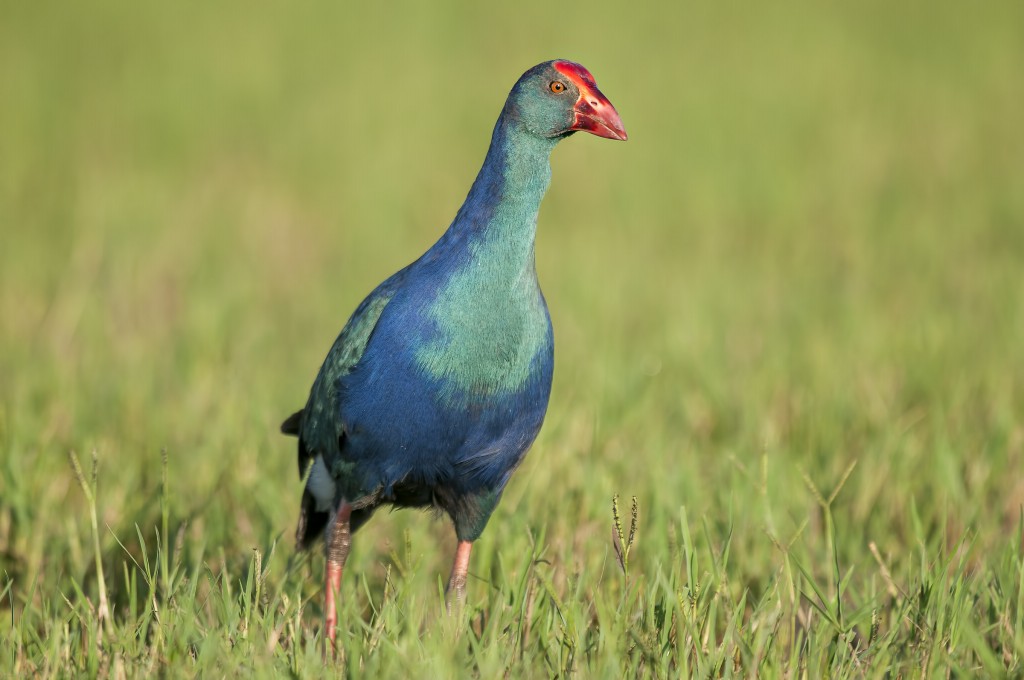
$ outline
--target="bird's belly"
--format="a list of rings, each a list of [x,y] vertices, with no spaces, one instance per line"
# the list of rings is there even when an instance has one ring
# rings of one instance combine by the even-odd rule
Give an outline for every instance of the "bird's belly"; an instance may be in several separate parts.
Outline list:
[[[532,360],[527,379],[516,390],[488,389],[464,389],[452,381],[427,376],[412,362],[393,355],[390,362],[373,370],[357,371],[346,378],[341,413],[347,438],[340,457],[359,489],[343,489],[348,495],[369,494],[383,488],[385,495],[398,483],[420,487],[446,485],[468,490],[475,488],[501,488],[537,435],[546,411],[552,379],[550,348]],[[336,470],[334,476],[347,486],[344,470]]]

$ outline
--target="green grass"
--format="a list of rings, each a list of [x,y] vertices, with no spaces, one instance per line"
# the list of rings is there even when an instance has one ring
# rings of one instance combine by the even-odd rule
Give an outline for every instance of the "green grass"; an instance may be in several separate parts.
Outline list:
[[[559,9],[541,2],[439,9],[420,2],[349,8],[340,3],[43,3],[0,4],[0,674],[15,676],[138,676],[583,677],[683,676],[844,677],[1021,676],[1024,672],[1024,149],[1024,9],[1008,0],[968,8],[951,3],[591,4]],[[455,543],[449,524],[419,512],[382,513],[357,535],[343,584],[339,659],[324,664],[320,637],[322,557],[296,556],[291,538],[300,496],[293,446],[276,428],[304,399],[320,362],[350,311],[378,281],[422,252],[448,223],[469,187],[506,91],[526,67],[553,56],[577,59],[591,68],[631,133],[626,145],[578,136],[554,152],[554,182],[541,214],[537,264],[558,337],[555,384],[546,426],[474,551],[466,611],[449,620],[440,593]],[[622,538],[614,530],[612,502],[617,495]]]

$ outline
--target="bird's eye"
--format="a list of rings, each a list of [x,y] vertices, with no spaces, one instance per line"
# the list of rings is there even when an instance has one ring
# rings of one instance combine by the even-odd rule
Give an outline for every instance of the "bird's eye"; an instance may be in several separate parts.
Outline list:
[[[556,94],[559,94],[565,91],[566,87],[564,83],[560,81],[556,80],[551,82],[549,86],[550,91]]]

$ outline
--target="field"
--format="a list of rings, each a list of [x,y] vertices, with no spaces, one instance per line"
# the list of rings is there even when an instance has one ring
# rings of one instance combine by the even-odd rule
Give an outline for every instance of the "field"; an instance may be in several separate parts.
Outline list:
[[[442,7],[432,3],[53,3],[0,4],[0,676],[399,677],[1021,677],[1024,668],[1024,5],[1007,1],[968,7],[949,3],[601,3],[564,7],[538,2]],[[322,554],[296,555],[292,537],[301,493],[293,441],[278,434],[280,420],[302,405],[320,362],[353,307],[384,277],[418,256],[447,226],[475,175],[504,95],[523,69],[555,56],[585,63],[617,107],[631,137],[624,145],[579,134],[554,151],[552,187],[541,211],[536,263],[556,328],[556,378],[546,425],[474,551],[466,608],[449,618],[440,595],[455,544],[449,521],[417,512],[380,513],[355,538],[342,589],[338,658],[322,659]]]

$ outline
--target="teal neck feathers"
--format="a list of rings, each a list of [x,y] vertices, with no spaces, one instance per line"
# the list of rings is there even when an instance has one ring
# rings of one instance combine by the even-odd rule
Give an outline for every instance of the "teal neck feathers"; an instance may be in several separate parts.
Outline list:
[[[539,207],[550,181],[550,154],[558,139],[540,137],[527,131],[506,111],[497,123],[487,157],[466,200],[446,234],[432,248],[428,258],[436,261],[444,279],[427,313],[436,326],[436,334],[416,350],[416,360],[426,374],[445,381],[452,398],[459,394],[480,396],[517,391],[527,382],[534,357],[550,345],[549,321],[535,272],[534,245]]]

